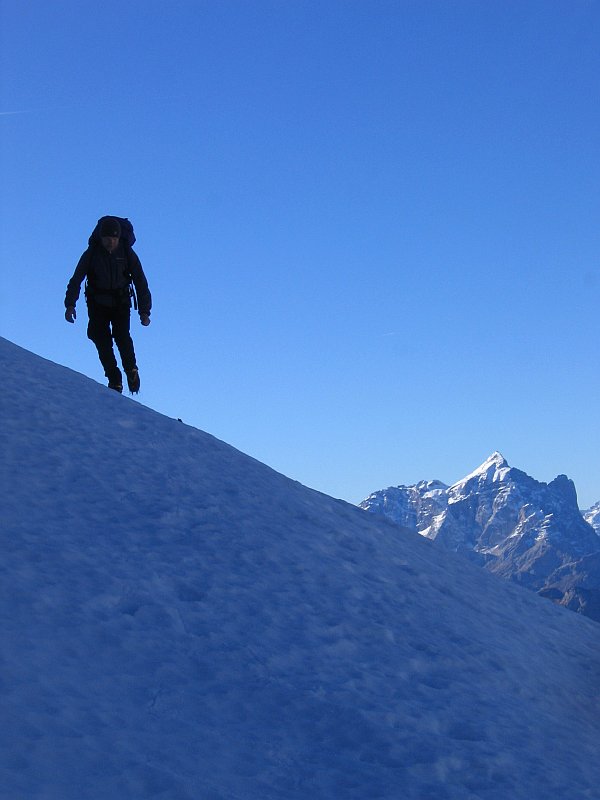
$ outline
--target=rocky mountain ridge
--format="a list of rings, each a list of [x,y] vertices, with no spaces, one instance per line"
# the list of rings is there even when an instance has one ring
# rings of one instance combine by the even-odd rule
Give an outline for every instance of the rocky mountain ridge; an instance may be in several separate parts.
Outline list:
[[[539,482],[522,471],[511,466],[499,452],[494,452],[474,471],[449,487],[439,481],[422,481],[412,486],[397,486],[373,493],[359,505],[369,512],[381,514],[435,542],[446,549],[463,553],[489,571],[514,581],[576,611],[600,621],[600,503],[583,514],[578,507],[574,483],[566,475],[559,475],[549,483]]]

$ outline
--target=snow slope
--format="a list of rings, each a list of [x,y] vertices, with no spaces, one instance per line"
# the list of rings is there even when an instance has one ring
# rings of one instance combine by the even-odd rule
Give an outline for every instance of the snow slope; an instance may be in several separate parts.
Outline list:
[[[0,339],[1,390],[1,516],[0,797],[4,800],[345,800],[503,800],[600,799],[600,630],[596,624],[496,578],[414,534],[399,537],[393,523],[299,485],[215,439]]]

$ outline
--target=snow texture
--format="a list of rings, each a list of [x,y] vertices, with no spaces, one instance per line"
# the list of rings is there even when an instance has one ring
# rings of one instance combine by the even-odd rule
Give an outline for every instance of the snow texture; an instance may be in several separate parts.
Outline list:
[[[218,440],[0,339],[3,386],[1,397],[1,520],[0,797],[4,800],[377,800],[531,800],[600,798],[600,642],[598,625],[495,577],[414,533],[399,536],[393,523],[299,485]]]

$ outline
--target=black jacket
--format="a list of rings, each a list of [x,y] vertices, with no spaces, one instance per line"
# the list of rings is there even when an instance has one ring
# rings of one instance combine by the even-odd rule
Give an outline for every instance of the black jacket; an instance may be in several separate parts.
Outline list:
[[[139,258],[132,248],[125,247],[121,241],[116,250],[110,253],[100,244],[94,243],[83,253],[68,284],[65,299],[65,307],[75,307],[80,294],[82,280],[87,277],[86,298],[88,303],[94,302],[104,306],[115,307],[125,304],[130,305],[129,292],[130,281],[134,284],[138,302],[138,310],[140,315],[150,314],[152,303],[150,290]]]

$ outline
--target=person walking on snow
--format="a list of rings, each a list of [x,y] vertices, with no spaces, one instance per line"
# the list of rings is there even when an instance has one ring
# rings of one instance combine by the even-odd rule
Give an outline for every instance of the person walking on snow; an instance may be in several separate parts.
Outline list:
[[[131,282],[135,287],[139,315],[142,326],[149,326],[152,301],[148,283],[138,256],[130,247],[136,239],[129,221],[106,215],[100,219],[89,240],[89,247],[82,255],[68,284],[65,299],[65,319],[72,324],[76,318],[75,306],[79,297],[82,280],[86,278],[85,294],[89,317],[87,336],[95,345],[110,388],[122,393],[123,379],[113,349],[113,338],[118,348],[130,393],[139,393],[140,379],[132,339],[130,334]],[[125,223],[129,229],[124,231]]]

